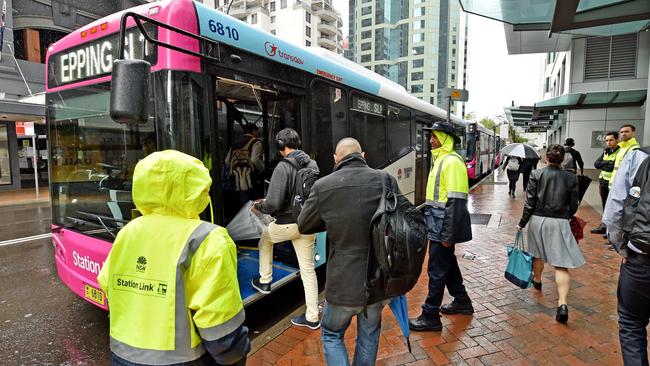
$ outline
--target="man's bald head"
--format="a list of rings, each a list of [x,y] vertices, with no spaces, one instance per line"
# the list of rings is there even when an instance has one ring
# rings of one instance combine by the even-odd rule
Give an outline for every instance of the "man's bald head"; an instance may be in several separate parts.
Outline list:
[[[350,154],[355,153],[363,154],[361,146],[359,142],[355,138],[347,137],[342,139],[338,142],[336,146],[334,158],[336,163],[337,163],[345,157]]]

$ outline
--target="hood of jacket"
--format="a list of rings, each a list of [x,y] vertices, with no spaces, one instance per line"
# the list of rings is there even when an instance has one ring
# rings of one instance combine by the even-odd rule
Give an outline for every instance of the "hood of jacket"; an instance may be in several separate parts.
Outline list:
[[[618,146],[625,149],[626,148],[631,147],[629,146],[639,145],[637,140],[634,137],[626,141],[622,141],[618,143]]]
[[[443,145],[431,151],[434,158],[439,154],[444,154],[453,152],[454,141],[453,137],[446,133],[441,131],[433,131],[433,132],[441,143]]]
[[[287,155],[287,158],[292,158],[296,160],[301,166],[305,166],[309,164],[310,160],[311,160],[308,154],[301,150],[295,150],[293,151]]]
[[[212,181],[208,170],[201,161],[189,155],[173,150],[167,150],[150,154],[137,164],[134,171],[132,196],[137,209],[144,215],[155,214],[170,216],[176,216],[191,219],[198,219],[198,215],[204,210],[210,201],[209,192]]]

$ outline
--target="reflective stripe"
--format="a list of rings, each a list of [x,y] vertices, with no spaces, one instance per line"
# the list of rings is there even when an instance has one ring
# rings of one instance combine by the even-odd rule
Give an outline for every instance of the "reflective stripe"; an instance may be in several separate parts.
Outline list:
[[[468,194],[463,192],[448,192],[447,196],[450,198],[466,199],[468,198]]]
[[[435,208],[443,208],[447,205],[445,203],[441,202],[435,202],[432,200],[426,200],[426,204],[431,206]]]
[[[110,344],[111,350],[120,357],[130,362],[155,365],[166,365],[187,362],[198,359],[206,352],[202,343],[193,348],[191,346],[191,330],[185,298],[185,284],[183,278],[183,274],[190,266],[193,256],[205,239],[217,226],[207,222],[202,222],[190,235],[177,262],[176,273],[175,316],[175,345],[174,350],[159,350],[143,349],[130,346],[111,337]]]
[[[434,203],[439,202],[439,197],[440,179],[442,168],[444,161],[447,157],[453,156],[460,160],[463,165],[465,164],[461,157],[454,152],[453,152],[444,156],[438,166],[438,169],[436,173],[436,179],[434,187],[434,191],[433,200]],[[445,203],[442,203],[443,207],[445,206]]]
[[[242,325],[245,319],[245,312],[243,308],[239,313],[229,320],[224,323],[218,325],[210,328],[197,328],[201,338],[209,341],[213,341],[222,338],[236,330],[238,327]]]

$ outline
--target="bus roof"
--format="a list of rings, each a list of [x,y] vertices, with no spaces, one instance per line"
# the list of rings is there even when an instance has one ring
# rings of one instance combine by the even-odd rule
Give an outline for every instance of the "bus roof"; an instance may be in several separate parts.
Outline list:
[[[124,12],[130,11],[157,19],[173,26],[258,55],[263,57],[363,91],[442,119],[446,119],[446,111],[417,98],[408,93],[402,86],[334,53],[319,47],[309,47],[293,44],[260,29],[193,0],[166,0],[143,5],[107,16],[73,32],[49,47],[47,58],[48,65],[51,56],[69,49],[73,49],[119,31],[121,17]],[[200,72],[200,64],[196,57],[186,55],[170,50],[158,52],[158,62],[152,67],[152,71],[163,69],[175,69]],[[159,39],[197,51],[199,42],[161,28],[157,35]],[[110,75],[104,74],[102,77],[68,85],[66,89],[110,80]],[[452,121],[464,126],[468,123],[456,116],[452,116]],[[48,91],[54,91],[62,88],[48,86]],[[134,22],[128,21],[127,27],[132,26]],[[46,67],[46,72],[50,72],[50,67]]]

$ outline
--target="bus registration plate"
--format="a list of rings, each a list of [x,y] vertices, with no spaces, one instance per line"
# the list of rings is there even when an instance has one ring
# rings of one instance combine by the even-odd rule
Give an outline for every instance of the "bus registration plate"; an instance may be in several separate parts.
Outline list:
[[[102,291],[101,290],[86,284],[84,284],[84,296],[85,298],[97,303],[101,305],[105,305],[104,295]]]

